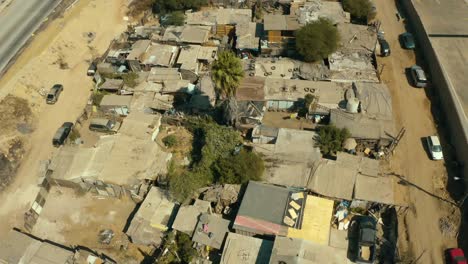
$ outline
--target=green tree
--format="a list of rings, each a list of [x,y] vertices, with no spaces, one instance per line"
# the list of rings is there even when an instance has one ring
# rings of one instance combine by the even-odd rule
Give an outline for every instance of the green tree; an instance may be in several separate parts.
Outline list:
[[[212,64],[212,79],[214,82],[216,91],[219,97],[225,99],[222,105],[224,122],[229,125],[234,125],[237,119],[237,104],[235,97],[237,89],[244,75],[244,72],[241,60],[233,53],[229,51],[218,53],[218,59]]]
[[[344,141],[351,136],[349,131],[345,128],[340,129],[332,125],[322,126],[318,131],[318,134],[316,138],[316,142],[321,151],[325,155],[336,155],[337,152],[342,150],[342,146]]]
[[[224,184],[241,184],[246,183],[250,180],[259,181],[262,177],[265,169],[263,160],[259,156],[253,152],[242,149],[239,154],[235,155],[230,155],[227,157],[219,159],[214,165],[213,168],[218,182]]]
[[[185,20],[185,16],[183,12],[179,11],[175,11],[161,17],[161,25],[166,26],[173,25],[177,26],[181,26],[183,25]]]
[[[337,28],[333,25],[331,21],[325,18],[319,18],[318,20],[313,22],[309,23],[303,27],[296,31],[296,51],[303,56],[305,61],[316,61],[324,59],[337,50],[340,37]]]
[[[374,18],[376,14],[373,10],[373,8],[372,3],[368,0],[343,0],[343,6],[344,10],[348,12],[355,18],[360,20],[364,20],[366,23],[368,19],[369,20]]]
[[[170,148],[176,146],[178,142],[177,139],[178,138],[174,135],[169,135],[165,137],[162,140],[162,141],[164,144],[166,146]]]

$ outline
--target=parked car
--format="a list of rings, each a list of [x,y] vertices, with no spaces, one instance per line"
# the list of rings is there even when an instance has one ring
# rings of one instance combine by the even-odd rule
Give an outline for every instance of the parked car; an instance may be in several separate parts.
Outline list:
[[[358,239],[358,249],[356,258],[355,263],[362,264],[374,263],[376,256],[376,237],[377,233],[376,228],[376,221],[373,217],[369,216],[363,216],[358,219],[358,230],[359,234]]]
[[[427,86],[427,79],[426,75],[424,71],[421,67],[417,65],[412,65],[414,66],[410,67],[410,73],[412,84],[416,87],[423,88]]]
[[[61,145],[65,144],[64,143],[71,131],[73,126],[73,123],[69,122],[65,122],[56,132],[52,140],[52,142],[53,146],[58,147]]]
[[[413,35],[410,33],[406,32],[400,35],[400,37],[401,43],[403,48],[408,49],[414,49],[415,47],[415,41]]]
[[[465,258],[463,250],[459,248],[455,248],[447,250],[447,264],[466,264],[468,263],[466,258]]]
[[[426,138],[426,140],[427,146],[433,160],[442,160],[443,158],[443,154],[441,145],[438,137],[436,136],[430,136]]]
[[[380,50],[380,55],[383,57],[389,56],[391,53],[390,47],[388,42],[385,39],[381,38],[380,40],[379,38]]]
[[[87,76],[94,76],[97,70],[97,64],[96,62],[92,62],[88,68],[87,72]]]
[[[103,118],[95,118],[90,121],[89,129],[92,131],[107,133],[112,134],[116,133],[120,127],[121,123],[114,120],[107,119]]]
[[[63,85],[59,84],[56,84],[51,88],[46,97],[46,103],[49,104],[55,104],[57,101],[59,97],[59,96],[63,90]]]

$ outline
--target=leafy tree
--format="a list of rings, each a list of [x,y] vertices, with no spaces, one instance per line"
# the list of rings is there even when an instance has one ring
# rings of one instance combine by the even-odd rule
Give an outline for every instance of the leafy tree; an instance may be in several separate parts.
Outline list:
[[[166,26],[170,25],[181,26],[183,25],[185,20],[185,16],[183,12],[179,11],[174,11],[162,17],[161,18],[161,25]]]
[[[303,56],[305,61],[315,61],[324,59],[337,50],[339,41],[339,34],[337,28],[333,25],[331,21],[325,18],[319,18],[318,20],[313,22],[309,23],[303,27],[296,31],[296,51]]]
[[[193,134],[194,138],[192,153],[192,158],[193,162],[190,169],[181,173],[173,169],[168,173],[169,183],[169,190],[172,196],[177,200],[181,202],[193,195],[195,190],[204,186],[210,185],[216,181],[215,173],[213,169],[213,164],[219,159],[229,156],[237,145],[243,141],[240,134],[228,127],[221,126],[210,120],[198,119],[194,118],[188,120],[186,125]]]
[[[212,64],[212,78],[215,84],[215,88],[218,95],[223,98],[226,99],[222,105],[223,111],[223,117],[225,124],[234,125],[237,118],[237,103],[235,100],[236,91],[244,75],[244,72],[241,60],[233,53],[228,51],[218,54],[218,59]]]
[[[351,136],[349,131],[346,128],[340,129],[332,125],[322,126],[318,131],[318,135],[316,138],[317,145],[321,150],[324,155],[335,155],[337,152],[342,150],[342,146],[344,141]]]
[[[343,0],[343,6],[344,10],[348,12],[354,17],[360,20],[363,20],[367,22],[368,19],[372,19],[375,17],[375,13],[373,10],[372,3],[368,0]]]
[[[227,157],[219,159],[213,166],[214,171],[219,183],[226,184],[242,184],[247,182],[250,180],[254,180],[256,181],[261,180],[264,170],[265,169],[263,160],[257,155],[253,152],[242,149],[239,154],[235,155],[230,155]]]

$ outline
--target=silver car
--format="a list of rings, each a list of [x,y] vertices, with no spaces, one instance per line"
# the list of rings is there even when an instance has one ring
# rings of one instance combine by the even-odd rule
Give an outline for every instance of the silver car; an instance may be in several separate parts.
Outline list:
[[[59,84],[55,84],[50,90],[47,95],[46,98],[46,103],[49,104],[55,104],[57,101],[59,97],[59,96],[63,90],[63,85]]]
[[[414,86],[421,88],[423,88],[427,86],[427,79],[426,75],[424,71],[420,66],[416,65],[415,65],[410,68],[410,72],[412,80]]]

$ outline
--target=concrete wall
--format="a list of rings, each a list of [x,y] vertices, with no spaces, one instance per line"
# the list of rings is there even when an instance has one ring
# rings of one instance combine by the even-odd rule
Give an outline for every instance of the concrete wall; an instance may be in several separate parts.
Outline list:
[[[454,100],[456,93],[449,84],[448,77],[444,73],[428,36],[417,12],[411,0],[400,1],[406,13],[406,17],[412,28],[418,43],[422,48],[426,62],[429,68],[436,97],[440,97],[440,103],[442,107],[441,111],[444,122],[442,122],[448,126],[449,142],[455,149],[457,161],[462,165],[463,174],[468,178],[468,136],[466,132],[468,130],[463,117],[465,111]]]

